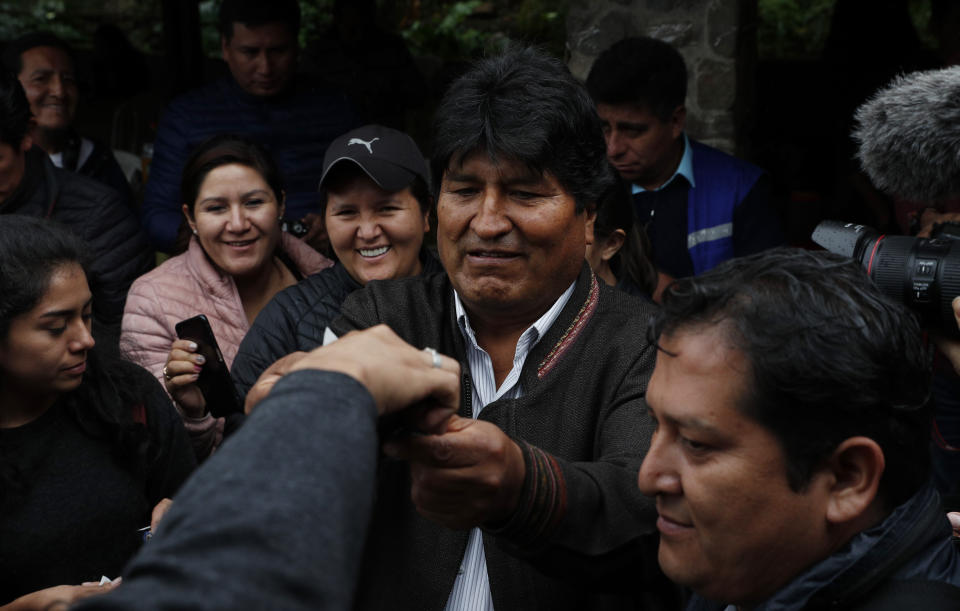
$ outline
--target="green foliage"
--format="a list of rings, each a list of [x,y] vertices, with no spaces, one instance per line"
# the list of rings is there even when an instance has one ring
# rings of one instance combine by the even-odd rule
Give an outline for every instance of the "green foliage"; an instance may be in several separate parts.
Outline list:
[[[499,47],[511,39],[541,45],[558,56],[563,55],[566,35],[565,22],[569,0],[378,0],[381,18],[392,23],[383,23],[386,28],[397,30],[406,40],[413,54],[437,56],[446,59],[470,58]],[[161,1],[154,0],[0,0],[0,40],[10,40],[25,32],[39,29],[51,31],[80,47],[89,46],[92,34],[99,23],[112,21],[122,28],[136,47],[151,55],[163,54]],[[322,34],[331,24],[333,0],[300,0],[302,16],[301,44]],[[198,0],[203,52],[210,57],[220,57],[220,44],[216,21],[220,0]]]
[[[828,34],[834,4],[834,0],[758,0],[759,27],[758,33],[759,54],[761,58],[788,58],[815,57],[820,54]]]
[[[465,22],[483,2],[480,0],[468,0],[446,4],[425,17],[412,21],[409,26],[401,31],[413,54],[418,55],[432,54],[442,57],[471,57],[484,48],[488,35],[473,27],[466,27]]]
[[[49,31],[71,42],[77,42],[83,39],[83,35],[75,25],[62,19],[65,9],[65,0],[45,0],[37,2],[7,1],[0,2],[0,40],[12,40],[27,32],[39,30]]]
[[[307,41],[318,38],[329,26],[332,21],[333,0],[301,0],[301,28],[299,36],[299,40],[302,47],[306,45]]]
[[[758,41],[760,57],[772,59],[813,58],[820,55],[829,32],[833,10],[836,0],[758,0],[758,14],[759,18]],[[935,41],[928,31],[931,9],[930,0],[908,0],[908,7],[912,21],[920,39],[929,47],[935,46]],[[870,15],[864,14],[864,27],[870,27]]]
[[[0,40],[12,40],[28,32],[40,30],[52,32],[79,48],[89,47],[92,42],[92,35],[99,24],[112,22],[121,27],[135,46],[149,52],[159,53],[162,36],[162,23],[159,2],[139,2],[135,0],[114,0],[110,3],[89,1],[81,3],[64,0],[0,0]]]
[[[562,56],[566,39],[565,22],[568,0],[530,0],[487,2],[472,0],[453,2],[423,0],[420,4],[419,17],[402,26],[401,32],[414,54],[431,55],[449,59],[474,57],[484,51],[493,51],[512,40],[542,45],[555,54]]]
[[[518,4],[513,14],[508,17],[507,24],[511,37],[526,42],[536,43],[544,46],[555,55],[562,56],[564,52],[566,40],[566,16],[568,9],[568,2],[564,0],[524,0]]]

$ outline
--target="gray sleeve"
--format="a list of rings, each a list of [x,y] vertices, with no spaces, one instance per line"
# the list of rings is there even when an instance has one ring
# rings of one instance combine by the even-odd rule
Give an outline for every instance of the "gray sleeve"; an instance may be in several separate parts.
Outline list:
[[[154,537],[126,567],[123,584],[110,594],[84,601],[74,609],[350,609],[374,495],[377,448],[375,407],[371,396],[359,382],[343,374],[301,370],[282,379],[244,425],[185,483]]]

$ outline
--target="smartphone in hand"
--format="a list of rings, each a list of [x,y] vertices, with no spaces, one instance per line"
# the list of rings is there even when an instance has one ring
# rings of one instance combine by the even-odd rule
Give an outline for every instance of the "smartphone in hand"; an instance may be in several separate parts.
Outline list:
[[[204,396],[208,410],[216,417],[224,417],[232,413],[243,411],[237,395],[233,381],[206,316],[202,314],[176,323],[175,330],[179,338],[195,342],[198,347],[197,352],[203,356],[205,360],[196,383]]]

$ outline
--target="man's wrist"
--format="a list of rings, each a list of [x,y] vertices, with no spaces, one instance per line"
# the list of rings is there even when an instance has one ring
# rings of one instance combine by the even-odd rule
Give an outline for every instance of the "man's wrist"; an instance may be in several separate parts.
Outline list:
[[[567,495],[565,476],[556,458],[544,451],[521,440],[513,440],[523,457],[523,479],[513,511],[505,519],[484,524],[484,529],[492,534],[512,539],[517,544],[526,546],[533,545],[553,532],[566,512]]]

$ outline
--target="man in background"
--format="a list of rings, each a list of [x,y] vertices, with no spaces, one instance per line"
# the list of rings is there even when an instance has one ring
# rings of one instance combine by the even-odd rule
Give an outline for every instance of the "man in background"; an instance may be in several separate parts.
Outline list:
[[[122,202],[116,191],[84,176],[55,167],[47,154],[33,143],[31,133],[32,121],[30,107],[20,82],[10,73],[0,70],[0,223],[4,214],[20,214],[53,220],[66,226],[85,241],[90,248],[90,286],[93,296],[94,336],[103,348],[116,348],[122,314],[128,289],[134,279],[152,268],[153,256],[133,211]]]
[[[31,132],[33,143],[47,153],[55,166],[80,173],[116,190],[125,204],[133,208],[134,204],[133,194],[124,174],[109,148],[97,141],[81,136],[74,128],[79,97],[75,56],[71,47],[57,36],[44,32],[34,32],[21,37],[10,43],[4,50],[4,66],[17,76],[26,93],[35,122]]]
[[[661,290],[670,278],[679,278],[701,273],[730,258],[753,253],[784,243],[782,225],[769,200],[770,183],[761,169],[689,138],[685,133],[687,73],[682,56],[667,43],[647,37],[623,39],[602,53],[595,62],[585,83],[601,117],[609,161],[632,187],[638,222],[644,225],[651,241],[654,262],[661,274]]]
[[[317,183],[321,174],[324,152],[334,138],[359,124],[354,112],[344,96],[296,76],[300,11],[297,0],[224,0],[220,7],[221,52],[231,74],[173,100],[162,117],[158,130],[142,211],[143,223],[155,247],[167,252],[173,248],[182,220],[179,186],[183,165],[192,149],[212,135],[222,133],[238,133],[262,144],[269,150],[284,176],[286,189],[286,216],[291,219],[302,219],[308,215],[311,226],[306,240],[318,246],[324,244],[322,222],[315,214],[319,208]]]

